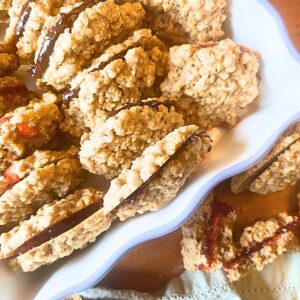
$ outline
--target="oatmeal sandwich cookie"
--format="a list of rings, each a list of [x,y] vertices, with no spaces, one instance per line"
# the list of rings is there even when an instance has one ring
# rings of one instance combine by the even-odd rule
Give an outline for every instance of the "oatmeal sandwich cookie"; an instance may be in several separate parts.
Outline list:
[[[50,142],[54,136],[57,128],[60,117],[59,107],[51,101],[57,100],[55,96],[51,94],[44,94],[42,100],[35,98],[26,106],[19,107],[3,116],[0,120],[0,174],[7,168],[9,164],[15,160],[31,154],[35,150],[40,148]]]
[[[40,88],[46,85],[52,86],[56,90],[63,90],[77,74],[90,64],[91,60],[103,53],[106,48],[123,40],[140,27],[144,15],[144,11],[140,3],[133,4],[129,3],[118,5],[111,1],[100,2],[87,0],[73,6],[62,9],[60,13],[56,16],[47,18],[43,29],[38,41],[38,47],[35,57],[35,65],[32,70],[34,77],[38,79],[37,83]]]
[[[59,259],[72,254],[75,250],[84,248],[87,244],[95,241],[96,237],[109,228],[113,218],[111,214],[104,216],[103,209],[103,193],[92,189],[79,190],[63,199],[55,201],[53,204],[46,204],[34,215],[29,219],[20,223],[20,225],[5,233],[0,236],[1,252],[2,258],[10,259],[9,263],[15,271],[19,271],[28,272],[33,271],[42,266],[50,264]]]
[[[11,76],[6,76],[4,77],[0,77],[0,117],[16,108],[21,106],[26,105],[35,97],[35,93],[32,92],[27,89],[24,83],[15,77]]]
[[[95,174],[102,175],[109,179],[116,177],[123,169],[130,166],[132,161],[141,154],[145,147],[152,143],[154,143],[176,128],[183,125],[183,119],[181,115],[175,111],[173,103],[170,99],[164,99],[149,99],[139,104],[129,104],[116,111],[112,112],[111,116],[101,125],[96,126],[90,133],[85,133],[82,137],[81,141],[80,160],[84,168],[90,172]]]
[[[259,67],[259,59],[257,53],[243,46],[237,45],[229,39],[216,43],[209,43],[201,45],[186,45],[176,46],[170,49],[169,66],[170,69],[167,77],[161,85],[161,89],[163,96],[170,97],[178,97],[177,109],[185,116],[186,123],[191,124],[195,124],[204,128],[209,129],[221,124],[225,123],[231,126],[237,123],[239,116],[243,109],[255,100],[259,93],[258,88],[258,80],[257,75]]]
[[[287,251],[290,243],[295,239],[295,237],[291,230],[296,226],[300,225],[299,215],[290,216],[283,212],[276,217],[265,221],[263,220],[257,222],[253,225],[245,228],[239,240],[239,244],[237,250],[236,257],[231,260],[224,263],[223,268],[230,282],[236,281],[247,274],[249,271],[254,270],[260,271],[268,264],[272,262],[280,255]]]
[[[270,152],[257,164],[253,167],[242,173],[233,177],[231,183],[231,188],[233,192],[237,193],[248,189],[253,192],[261,194],[266,194],[282,190],[290,185],[295,185],[300,179],[300,127],[298,124],[292,131],[287,133],[283,136],[280,139]]]
[[[166,73],[167,59],[168,54],[165,45],[152,35],[150,30],[145,29],[134,32],[133,36],[121,43],[110,47],[98,58],[93,61],[90,67],[77,75],[71,83],[71,88],[63,94],[65,119],[61,127],[65,131],[79,138],[86,128],[93,128],[98,121],[105,120],[111,112],[129,103],[137,103],[141,102],[143,91],[154,86],[156,77],[161,77]]]
[[[167,42],[180,44],[188,42],[201,43],[218,40],[223,37],[222,25],[226,18],[224,11],[227,1],[225,0],[187,0],[183,1],[173,0],[139,0],[145,7],[146,12],[145,25],[152,29],[160,37]]]
[[[174,198],[191,173],[211,148],[211,140],[205,131],[193,125],[176,129],[160,140],[145,149],[140,157],[136,158],[133,162],[130,168],[124,169],[120,175],[112,181],[109,189],[104,198],[104,209],[105,213],[114,212],[118,218],[122,221],[130,217],[149,211],[157,211]]]
[[[236,215],[235,211],[227,205],[217,200],[213,194],[211,193],[204,201],[203,203],[194,214],[182,227],[183,238],[181,242],[183,260],[185,269],[191,272],[195,272],[197,269],[207,272],[213,272],[217,269],[222,267],[224,261],[229,261],[235,257],[236,250],[233,240],[233,222],[235,221]]]
[[[84,172],[78,159],[78,149],[72,146],[69,150],[61,151],[37,150],[30,156],[24,159],[14,162],[8,167],[0,178],[0,224],[4,225],[17,222],[25,219],[33,213],[44,204],[52,201],[57,197],[64,197],[68,192],[74,190],[83,180]]]
[[[248,227],[245,228],[237,241],[233,239],[233,225],[236,215],[233,209],[225,204],[218,201],[211,194],[188,221],[182,227],[183,238],[181,242],[183,259],[185,270],[193,272],[200,270],[206,272],[212,272],[221,267],[225,272],[230,282],[236,281],[247,274],[250,270],[256,270],[260,271],[269,263],[273,261],[280,255],[286,251],[291,241],[295,239],[291,230],[296,226],[300,225],[300,220],[298,215],[290,216],[285,213],[280,214],[276,217],[268,220],[261,220]]]

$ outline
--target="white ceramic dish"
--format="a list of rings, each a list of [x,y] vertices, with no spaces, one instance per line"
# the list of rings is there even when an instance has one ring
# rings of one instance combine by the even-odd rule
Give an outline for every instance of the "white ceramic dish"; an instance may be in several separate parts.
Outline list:
[[[0,264],[0,291],[1,299],[9,300],[28,299],[34,298],[38,300],[55,299],[60,299],[70,294],[81,291],[95,284],[110,270],[122,255],[131,248],[143,242],[163,235],[178,228],[192,213],[209,191],[217,184],[227,178],[248,168],[263,156],[288,126],[300,119],[300,56],[289,39],[281,19],[273,7],[265,0],[232,0],[229,7],[228,23],[230,35],[235,42],[244,44],[260,52],[263,60],[261,73],[262,77],[260,101],[250,114],[232,130],[216,130],[212,131],[215,141],[214,150],[195,173],[181,192],[170,204],[159,212],[146,214],[115,226],[97,240],[95,244],[65,260],[31,274],[14,275],[4,264]]]

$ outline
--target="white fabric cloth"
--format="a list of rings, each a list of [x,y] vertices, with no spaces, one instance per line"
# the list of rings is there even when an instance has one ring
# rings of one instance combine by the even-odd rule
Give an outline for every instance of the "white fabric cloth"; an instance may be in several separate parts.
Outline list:
[[[283,255],[275,260],[272,264],[267,265],[262,272],[253,271],[236,283],[232,284],[228,283],[222,271],[218,271],[212,274],[206,274],[199,271],[195,273],[185,272],[178,277],[170,281],[164,290],[152,295],[133,291],[113,290],[105,288],[96,288],[90,289],[80,294],[84,299],[127,300],[151,300],[155,299],[164,300],[186,300],[190,299],[201,300],[212,300],[216,299],[221,300],[235,300],[239,299],[246,300],[295,300],[300,299],[300,251],[294,251]]]

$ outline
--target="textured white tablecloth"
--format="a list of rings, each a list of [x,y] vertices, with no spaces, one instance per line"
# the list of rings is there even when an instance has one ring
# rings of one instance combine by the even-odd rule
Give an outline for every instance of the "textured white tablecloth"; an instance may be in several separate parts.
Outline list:
[[[219,299],[234,300],[238,299],[247,300],[276,300],[295,300],[300,299],[300,254],[299,249],[295,249],[287,253],[276,259],[275,262],[266,266],[262,272],[258,272],[254,271],[234,284],[229,284],[224,276],[223,272],[219,271],[213,274],[206,274],[202,272],[190,273],[186,272],[177,278],[175,278],[169,282],[165,289],[153,295],[131,291],[111,290],[104,288],[96,288],[88,290],[80,295],[85,299],[109,299],[113,300],[118,299],[135,300],[160,299],[164,300],[169,299]]]

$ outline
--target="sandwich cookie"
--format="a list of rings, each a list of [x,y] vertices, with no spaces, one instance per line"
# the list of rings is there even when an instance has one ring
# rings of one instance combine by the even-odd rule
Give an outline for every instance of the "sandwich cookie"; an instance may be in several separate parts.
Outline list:
[[[134,32],[133,36],[121,43],[110,47],[98,58],[94,60],[90,67],[77,75],[71,83],[71,88],[63,94],[64,102],[63,108],[65,116],[65,120],[61,125],[62,130],[79,138],[88,128],[94,128],[97,122],[103,122],[109,115],[113,111],[120,108],[124,105],[130,103],[137,103],[141,102],[143,92],[153,86],[157,77],[161,77],[166,74],[167,62],[168,54],[165,45],[152,35],[150,30],[144,29]]]
[[[144,16],[144,11],[140,3],[133,4],[129,3],[118,5],[111,1],[100,2],[87,0],[62,10],[57,16],[47,18],[43,29],[38,41],[38,47],[35,57],[35,64],[32,69],[32,73],[39,87],[51,86],[57,90],[65,89],[70,82],[76,75],[90,64],[92,59],[103,53],[106,48],[125,39],[141,26],[141,23]]]
[[[5,43],[16,50],[16,52],[19,57],[22,64],[29,64],[33,63],[34,55],[37,48],[37,41],[42,29],[47,16],[53,16],[57,14],[62,6],[68,6],[80,2],[77,0],[12,0],[11,3],[12,6],[9,11],[9,26],[7,29],[5,37]]]
[[[191,272],[194,272],[200,270],[207,272],[213,272],[219,268],[222,268],[223,262],[228,261],[234,258],[236,254],[236,249],[233,240],[233,224],[236,218],[236,213],[232,208],[216,199],[212,193],[211,193],[193,215],[182,227],[183,238],[181,242],[181,251],[185,269]]]
[[[110,227],[113,218],[111,214],[104,216],[103,209],[103,193],[92,189],[79,190],[63,199],[57,201],[52,204],[47,204],[37,211],[36,215],[32,216],[29,220],[24,221],[7,233],[3,233],[0,237],[1,253],[2,258],[6,258],[15,271],[31,272],[44,265],[48,265],[59,259],[67,256],[71,254],[76,250],[84,248],[89,243],[94,242],[99,235]]]
[[[262,194],[266,194],[282,190],[290,185],[295,185],[300,179],[300,133],[299,126],[296,126],[291,132],[287,133],[283,136],[280,139],[270,152],[266,156],[266,157],[253,167],[242,173],[233,177],[231,181],[231,188],[233,192],[237,193],[248,189],[252,192]]]
[[[7,168],[9,164],[15,160],[31,154],[33,151],[38,149],[50,142],[55,135],[60,117],[60,112],[58,106],[52,102],[57,100],[53,94],[44,94],[42,100],[35,98],[26,106],[19,107],[3,116],[0,120],[0,174]]]
[[[129,104],[116,111],[113,111],[110,117],[101,125],[97,126],[89,133],[85,133],[81,138],[80,161],[85,169],[94,174],[103,175],[108,179],[114,178],[125,168],[129,167],[134,159],[139,156],[148,145],[154,143],[162,138],[174,129],[183,125],[183,119],[181,115],[175,111],[173,102],[169,99],[162,99],[149,99],[139,104]]]
[[[64,197],[70,191],[74,190],[83,180],[84,172],[78,159],[78,149],[72,146],[69,150],[63,151],[51,151],[47,150],[41,151],[37,150],[30,156],[24,159],[14,162],[8,167],[0,178],[0,224],[5,225],[17,222],[25,219],[33,213],[44,204],[52,201],[59,197]]]
[[[198,164],[202,161],[204,157],[211,149],[211,140],[205,131],[194,125],[182,127],[176,129],[155,143],[147,147],[140,156],[133,161],[131,167],[124,169],[118,177],[112,180],[108,191],[104,197],[104,211],[106,214],[112,211],[122,221],[130,217],[149,211],[157,211],[174,198],[188,177]]]

